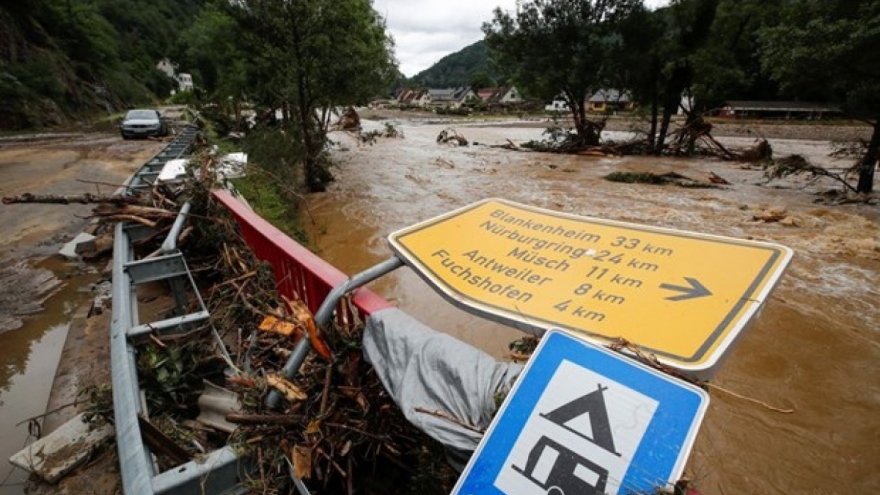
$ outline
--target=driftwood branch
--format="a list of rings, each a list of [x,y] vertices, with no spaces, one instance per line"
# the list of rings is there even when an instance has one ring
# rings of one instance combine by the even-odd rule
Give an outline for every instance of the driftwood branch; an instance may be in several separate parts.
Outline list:
[[[83,204],[106,203],[121,205],[139,204],[141,198],[134,196],[108,195],[101,195],[86,193],[78,195],[37,195],[29,193],[25,193],[17,196],[5,197],[2,200],[3,204],[37,203],[48,204]]]
[[[262,425],[266,424],[285,425],[298,425],[303,420],[299,417],[294,415],[277,415],[255,414],[231,413],[226,414],[226,420],[232,423],[247,425]]]

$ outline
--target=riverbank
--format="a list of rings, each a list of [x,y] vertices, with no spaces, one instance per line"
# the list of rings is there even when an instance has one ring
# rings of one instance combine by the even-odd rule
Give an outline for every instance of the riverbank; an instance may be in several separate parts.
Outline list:
[[[865,123],[854,121],[741,120],[733,119],[713,118],[709,120],[713,127],[712,134],[717,137],[731,137],[825,141],[850,141],[859,139],[868,140],[871,136],[872,128]],[[421,111],[405,111],[385,109],[380,110],[366,109],[360,113],[363,119],[421,122],[435,124],[463,125],[474,126],[524,128],[544,128],[555,123],[562,125],[571,125],[570,119],[563,117],[555,121],[551,116],[541,115],[474,115],[465,117],[447,116]],[[623,115],[616,115],[607,117],[605,130],[618,132],[645,131],[649,128],[649,123],[635,116]],[[680,123],[682,118],[677,117],[672,120],[674,125]],[[596,120],[601,116],[590,116]]]

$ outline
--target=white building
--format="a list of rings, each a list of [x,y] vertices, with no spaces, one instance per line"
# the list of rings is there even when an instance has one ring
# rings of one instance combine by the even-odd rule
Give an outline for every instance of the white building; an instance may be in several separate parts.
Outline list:
[[[545,111],[552,112],[568,112],[571,110],[566,100],[562,94],[555,96],[552,101],[546,103],[545,107]]]
[[[194,88],[192,77],[189,73],[179,73],[176,78],[180,91],[192,91]]]
[[[175,77],[177,67],[168,58],[164,58],[159,62],[157,63],[156,68],[161,71],[165,73],[170,79]]]

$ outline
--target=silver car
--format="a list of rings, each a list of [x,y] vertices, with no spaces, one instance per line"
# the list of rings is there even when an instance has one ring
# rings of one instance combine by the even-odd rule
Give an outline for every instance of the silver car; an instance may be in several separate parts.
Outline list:
[[[168,129],[167,124],[158,110],[152,109],[135,109],[128,112],[120,125],[120,131],[121,135],[124,139],[128,139],[136,137],[142,137],[155,136],[159,137],[168,135]]]

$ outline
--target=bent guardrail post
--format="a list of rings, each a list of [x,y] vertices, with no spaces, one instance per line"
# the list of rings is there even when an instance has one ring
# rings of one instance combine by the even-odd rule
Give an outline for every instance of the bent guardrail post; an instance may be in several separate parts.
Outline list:
[[[182,230],[191,208],[191,204],[188,200],[181,208],[167,236],[160,249],[159,254],[174,252],[177,248],[177,240]]]
[[[330,323],[334,311],[342,298],[348,293],[359,288],[404,265],[403,261],[395,256],[377,265],[357,274],[333,288],[324,300],[315,315],[315,323],[318,329],[322,329]],[[293,378],[307,355],[311,347],[309,339],[304,337],[299,340],[283,368],[283,374],[288,380]],[[280,399],[279,391],[272,389],[266,400],[266,405],[271,408],[277,407]]]

